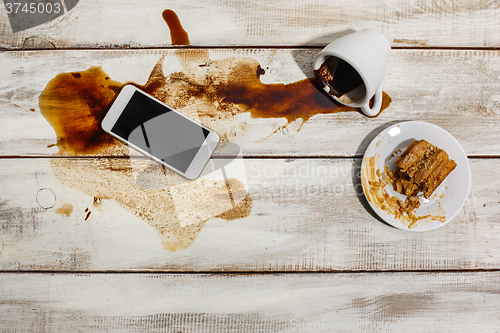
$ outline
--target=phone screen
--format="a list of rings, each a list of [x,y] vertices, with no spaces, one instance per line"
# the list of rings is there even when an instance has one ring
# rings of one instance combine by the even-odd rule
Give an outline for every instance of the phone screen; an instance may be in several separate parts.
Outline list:
[[[172,109],[168,108],[143,94],[136,91],[133,95],[114,125],[110,131],[135,145],[183,173],[185,173],[202,145],[209,134],[208,130],[191,121]]]

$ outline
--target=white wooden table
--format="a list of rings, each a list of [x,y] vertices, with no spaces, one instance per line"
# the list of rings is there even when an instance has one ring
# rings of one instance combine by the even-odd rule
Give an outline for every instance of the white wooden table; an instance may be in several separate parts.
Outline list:
[[[219,332],[449,332],[500,332],[500,190],[499,169],[500,147],[500,3],[496,1],[331,1],[321,0],[281,1],[133,1],[108,2],[83,0],[67,14],[48,23],[13,34],[4,8],[0,9],[0,227],[0,332],[104,331]],[[422,120],[438,125],[452,134],[466,150],[472,171],[472,190],[465,206],[453,221],[436,231],[415,234],[393,228],[378,220],[362,195],[359,174],[362,156],[370,141],[384,128],[403,120]],[[110,86],[132,82],[144,86],[149,80],[158,84],[153,91],[162,99],[221,133],[225,143],[215,154],[214,161],[231,161],[235,156],[241,173],[233,175],[233,206],[227,208],[226,185],[221,181],[189,183],[159,171],[115,142],[107,146],[87,144],[88,150],[76,149],[69,141],[75,137],[75,129],[62,140],[55,131],[85,124],[86,118],[57,116],[51,123],[44,109],[80,114],[81,110],[97,110]],[[276,91],[309,91],[313,56],[332,39],[363,28],[375,28],[387,37],[393,49],[383,86],[393,103],[376,118],[367,118],[358,112],[315,112],[318,106],[289,104]],[[168,8],[174,10],[189,36],[190,45],[175,45],[161,13]],[[91,89],[69,88],[68,83],[97,78]],[[301,96],[290,95],[297,104]],[[181,228],[179,222],[194,223]]]

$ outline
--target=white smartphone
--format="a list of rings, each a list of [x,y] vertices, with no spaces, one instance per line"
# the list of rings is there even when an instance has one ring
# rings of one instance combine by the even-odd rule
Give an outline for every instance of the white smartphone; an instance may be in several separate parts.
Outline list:
[[[132,85],[127,85],[122,88],[100,125],[105,132],[130,146],[171,170],[188,179],[194,179],[198,178],[219,142],[219,135],[213,131],[186,116]]]

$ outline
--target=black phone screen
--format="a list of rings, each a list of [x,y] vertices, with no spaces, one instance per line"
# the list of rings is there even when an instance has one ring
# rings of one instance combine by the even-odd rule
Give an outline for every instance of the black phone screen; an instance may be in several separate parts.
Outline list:
[[[185,173],[208,135],[209,131],[183,116],[177,112],[136,91],[133,95],[114,125],[111,131],[120,137],[128,141],[173,167],[181,172]]]

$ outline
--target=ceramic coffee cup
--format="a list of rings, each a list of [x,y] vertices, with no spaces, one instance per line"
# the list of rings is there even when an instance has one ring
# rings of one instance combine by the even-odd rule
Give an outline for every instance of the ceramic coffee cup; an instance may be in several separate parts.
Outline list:
[[[331,73],[332,80],[341,84],[353,77],[357,77],[359,81],[355,88],[351,90],[342,92],[336,92],[331,86],[321,79],[319,80],[330,97],[341,104],[356,108],[360,108],[363,113],[368,116],[376,116],[380,111],[382,103],[382,89],[381,85],[386,69],[388,60],[391,50],[389,42],[382,34],[375,30],[371,29],[364,29],[364,30],[341,37],[327,45],[316,57],[314,63],[314,68],[315,72],[320,69],[321,65],[328,60],[329,68],[335,67],[335,71]],[[372,96],[374,99],[372,107],[368,106]],[[341,97],[337,95],[344,93]]]

